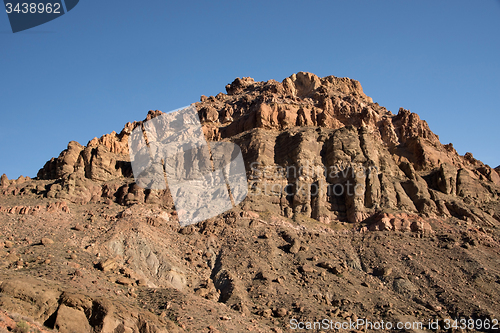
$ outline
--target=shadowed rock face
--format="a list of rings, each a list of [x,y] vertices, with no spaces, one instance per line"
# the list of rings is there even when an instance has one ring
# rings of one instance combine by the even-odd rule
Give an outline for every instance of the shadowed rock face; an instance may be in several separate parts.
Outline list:
[[[249,201],[273,203],[276,210],[286,217],[303,216],[327,223],[335,221],[361,222],[384,213],[405,213],[432,216],[479,217],[471,211],[499,199],[500,174],[472,157],[471,152],[460,157],[451,144],[443,145],[425,122],[416,114],[402,108],[395,115],[365,95],[359,82],[351,79],[331,76],[320,78],[310,73],[299,72],[281,81],[256,82],[250,78],[238,78],[226,86],[227,93],[209,97],[203,96],[196,105],[206,138],[211,141],[230,141],[238,144],[242,149],[249,179],[254,186]],[[47,188],[47,196],[78,202],[95,202],[109,200],[122,204],[162,202],[169,205],[172,201],[168,191],[149,191],[136,186],[105,183],[114,180],[132,177],[127,144],[131,131],[143,122],[127,123],[119,134],[114,132],[92,140],[84,147],[75,142],[70,142],[67,149],[47,163],[38,173],[38,179],[58,180]],[[161,111],[149,111],[146,120],[159,116]],[[264,187],[275,191],[264,191]]]

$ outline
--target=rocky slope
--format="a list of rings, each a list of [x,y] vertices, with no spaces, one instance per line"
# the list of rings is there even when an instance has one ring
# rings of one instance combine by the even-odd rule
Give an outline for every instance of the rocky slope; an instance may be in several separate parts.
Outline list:
[[[339,321],[365,319],[392,321],[424,321],[454,317],[499,318],[500,178],[498,171],[473,158],[470,153],[460,157],[451,144],[443,144],[417,114],[401,108],[396,115],[370,100],[356,80],[331,76],[323,78],[302,72],[280,81],[255,82],[252,78],[238,79],[226,86],[226,94],[204,97],[196,105],[208,141],[229,141],[240,145],[246,165],[250,193],[242,204],[220,216],[180,229],[169,190],[147,190],[135,185],[127,151],[129,134],[143,122],[127,123],[122,131],[91,140],[86,146],[71,141],[65,151],[45,164],[35,179],[21,177],[14,181],[1,177],[0,214],[2,233],[0,308],[24,314],[62,332],[167,331],[290,331],[290,319],[312,321],[327,318]],[[161,115],[161,111],[150,111],[145,121]]]

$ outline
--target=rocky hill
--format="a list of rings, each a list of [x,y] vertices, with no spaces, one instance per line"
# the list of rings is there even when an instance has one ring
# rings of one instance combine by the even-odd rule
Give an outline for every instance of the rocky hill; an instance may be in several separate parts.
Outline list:
[[[214,332],[244,331],[279,332],[292,330],[291,320],[307,323],[327,318],[335,322],[363,320],[399,322],[441,320],[458,317],[489,320],[500,318],[500,246],[500,174],[468,153],[461,157],[450,144],[442,144],[423,119],[402,107],[396,115],[371,100],[355,80],[331,76],[323,78],[302,71],[282,81],[255,82],[252,78],[236,79],[218,96],[202,97],[196,105],[206,140],[234,142],[241,147],[249,181],[249,195],[238,207],[216,217],[181,229],[169,190],[146,190],[135,184],[128,154],[128,139],[134,129],[163,113],[151,110],[144,121],[127,123],[123,130],[92,139],[85,147],[74,141],[58,157],[49,160],[34,179],[1,177],[0,215],[4,249],[0,250],[0,309],[20,313],[61,332],[110,332],[121,331],[144,332],[181,331]]]

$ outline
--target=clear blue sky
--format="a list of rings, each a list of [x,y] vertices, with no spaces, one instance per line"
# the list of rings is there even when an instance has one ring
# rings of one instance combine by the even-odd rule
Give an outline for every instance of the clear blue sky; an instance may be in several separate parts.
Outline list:
[[[47,160],[58,155],[72,139],[85,144],[94,137],[121,130],[125,122],[144,119],[149,108],[169,111],[199,100],[200,95],[215,95],[236,77],[250,76],[258,80],[281,80],[299,71],[308,71],[321,76],[332,75],[360,80],[366,94],[396,114],[400,106],[418,113],[440,137],[442,143],[452,142],[461,155],[469,151],[493,168],[500,164],[498,145],[500,141],[500,0],[390,1],[209,1],[102,1],[82,0],[72,11],[55,20],[24,32],[12,34],[6,13],[0,13],[0,108],[1,120],[0,143],[0,172],[13,179],[21,175],[34,176]]]

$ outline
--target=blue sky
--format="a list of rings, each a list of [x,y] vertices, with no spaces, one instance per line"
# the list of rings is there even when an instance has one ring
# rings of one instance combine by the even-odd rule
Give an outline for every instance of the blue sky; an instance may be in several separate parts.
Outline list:
[[[34,177],[47,160],[58,155],[72,139],[84,145],[94,137],[122,129],[125,122],[144,119],[149,109],[169,111],[199,100],[200,95],[215,95],[236,77],[250,76],[258,80],[281,80],[299,71],[307,71],[322,76],[332,75],[360,80],[366,94],[395,113],[401,106],[419,114],[444,143],[452,142],[461,155],[469,151],[493,168],[500,164],[498,151],[500,115],[499,97],[500,85],[500,0],[388,1],[227,1],[104,1],[82,0],[72,11],[55,20],[29,30],[12,34],[6,14],[0,13],[0,111],[1,117],[0,146],[0,174],[5,172],[10,179],[22,175]]]

